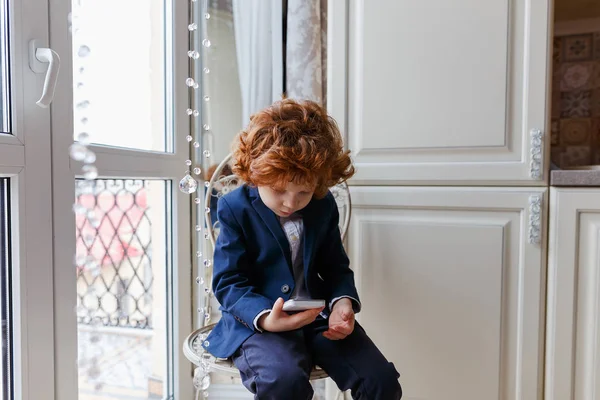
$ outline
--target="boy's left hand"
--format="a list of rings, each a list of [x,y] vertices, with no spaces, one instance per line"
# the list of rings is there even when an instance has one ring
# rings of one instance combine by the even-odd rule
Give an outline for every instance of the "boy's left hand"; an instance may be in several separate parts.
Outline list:
[[[329,329],[323,333],[323,336],[331,340],[340,340],[345,338],[353,332],[355,319],[354,313],[351,300],[347,298],[343,298],[335,302],[330,316],[329,317]]]

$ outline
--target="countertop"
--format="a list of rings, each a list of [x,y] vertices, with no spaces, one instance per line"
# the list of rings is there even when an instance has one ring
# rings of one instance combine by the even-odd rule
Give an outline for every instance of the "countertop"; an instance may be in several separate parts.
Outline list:
[[[574,169],[556,170],[552,170],[550,178],[550,186],[593,187],[600,187],[600,168],[596,166],[593,168]]]

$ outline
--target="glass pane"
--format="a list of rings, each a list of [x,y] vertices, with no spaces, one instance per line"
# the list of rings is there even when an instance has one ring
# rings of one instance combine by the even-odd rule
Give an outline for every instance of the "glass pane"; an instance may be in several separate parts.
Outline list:
[[[72,5],[74,129],[77,135],[81,132],[87,132],[94,143],[110,146],[159,151],[172,151],[172,134],[166,112],[167,93],[171,93],[169,64],[164,61],[172,59],[166,55],[167,32],[165,13],[167,0],[105,0],[101,1],[73,0]]]
[[[120,399],[138,400],[167,398],[172,390],[172,372],[171,314],[172,294],[170,287],[172,271],[170,238],[171,226],[170,182],[156,180],[97,180],[94,188],[90,182],[76,181],[76,202],[93,211],[93,215],[76,215],[76,266],[78,303],[77,307],[79,350],[79,400]]]
[[[11,282],[9,234],[10,234],[8,218],[9,212],[8,179],[0,179],[0,282],[0,297],[2,328],[1,334],[2,338],[2,353],[0,367],[0,400],[7,400],[12,399],[12,324]]]
[[[9,132],[10,130],[9,83],[9,43],[8,26],[9,22],[8,7],[8,0],[0,0],[0,132]]]

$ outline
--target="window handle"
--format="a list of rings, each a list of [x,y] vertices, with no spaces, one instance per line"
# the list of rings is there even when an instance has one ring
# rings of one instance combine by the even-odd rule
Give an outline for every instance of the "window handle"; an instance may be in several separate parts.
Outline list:
[[[53,100],[55,89],[57,83],[60,65],[60,59],[57,53],[50,48],[38,47],[36,40],[31,40],[29,46],[29,62],[31,70],[36,73],[46,73],[42,94],[41,98],[35,103],[42,108],[47,108]],[[47,69],[44,64],[48,63]]]

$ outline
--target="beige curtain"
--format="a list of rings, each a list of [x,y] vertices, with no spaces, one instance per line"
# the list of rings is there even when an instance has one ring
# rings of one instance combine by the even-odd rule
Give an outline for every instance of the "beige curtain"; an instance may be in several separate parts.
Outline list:
[[[327,57],[326,51],[327,37],[327,0],[288,0],[287,13],[286,75],[287,96],[291,98],[304,99],[310,99],[326,106],[326,81],[327,71],[326,67]]]

